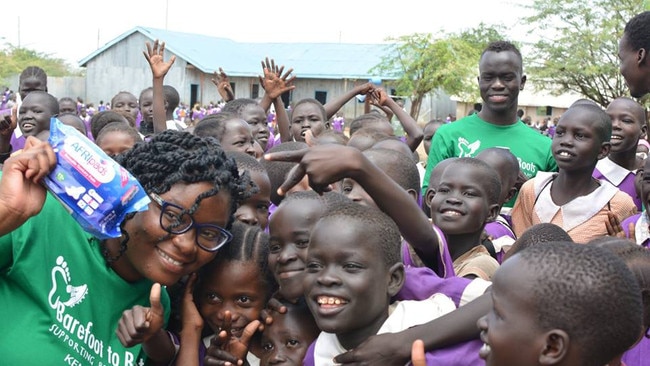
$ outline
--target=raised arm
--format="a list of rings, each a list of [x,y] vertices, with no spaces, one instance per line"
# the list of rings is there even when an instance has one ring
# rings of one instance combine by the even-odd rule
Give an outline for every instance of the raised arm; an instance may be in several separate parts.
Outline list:
[[[424,135],[422,130],[414,119],[391,98],[388,96],[384,89],[378,88],[371,93],[370,97],[371,103],[381,107],[386,107],[396,116],[406,133],[406,142],[411,151],[415,151],[422,141]]]
[[[264,76],[259,76],[260,82],[265,91],[264,99],[259,104],[267,112],[272,102],[274,106],[276,113],[277,128],[282,142],[291,141],[291,137],[289,121],[281,96],[286,92],[295,89],[294,82],[297,77],[291,75],[294,69],[290,68],[284,73],[284,65],[280,66],[276,65],[273,59],[266,59],[261,62]]]
[[[473,301],[445,315],[427,323],[413,327],[398,333],[388,333],[370,337],[358,347],[335,358],[335,362],[345,365],[403,365],[409,361],[411,348],[414,341],[419,339],[423,341],[427,352],[478,338],[480,333],[477,323],[480,318],[489,313],[492,307],[492,300],[491,295],[488,291]]]
[[[26,220],[40,212],[45,201],[46,190],[40,181],[56,166],[56,156],[50,145],[30,136],[26,141],[23,151],[19,154],[8,158],[4,163],[0,180],[0,236],[7,234],[22,225]]]
[[[366,95],[374,89],[374,85],[369,82],[356,86],[347,92],[333,100],[324,105],[328,120],[334,116],[347,102],[359,94]]]
[[[175,56],[172,56],[166,63],[164,60],[165,43],[155,40],[153,46],[148,42],[146,42],[147,51],[143,53],[151,68],[153,76],[153,115],[154,133],[159,133],[166,130],[166,117],[164,93],[163,86],[164,78],[167,73],[175,61]]]
[[[347,177],[351,178],[361,185],[377,204],[379,208],[387,214],[396,222],[404,239],[412,245],[422,260],[435,271],[439,250],[438,238],[429,221],[412,197],[380,169],[371,162],[357,149],[345,146],[328,144],[314,146],[308,149],[299,151],[280,152],[266,155],[267,160],[292,161],[300,164],[289,173],[288,177],[278,193],[283,194],[291,187],[301,181],[304,176],[308,176],[310,185],[315,191],[320,192],[328,189],[329,185]]]
[[[215,70],[214,75],[211,79],[212,83],[216,86],[219,93],[222,98],[226,103],[230,101],[235,99],[234,93],[230,84],[228,76],[220,66],[218,74]]]
[[[11,141],[11,137],[14,131],[17,126],[17,105],[15,105],[10,109],[4,110],[2,115],[0,115],[0,164],[4,163],[4,162],[10,155],[12,151]]]

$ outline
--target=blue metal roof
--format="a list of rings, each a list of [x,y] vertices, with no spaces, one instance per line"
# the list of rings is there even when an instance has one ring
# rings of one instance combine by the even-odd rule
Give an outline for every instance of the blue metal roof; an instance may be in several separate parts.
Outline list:
[[[338,79],[347,78],[354,79],[374,78],[393,79],[393,77],[373,75],[368,72],[371,68],[380,63],[382,56],[389,52],[386,44],[307,43],[244,43],[222,38],[143,27],[138,26],[122,34],[80,61],[80,65],[84,66],[95,57],[135,32],[139,32],[153,41],[157,39],[165,42],[167,50],[182,58],[203,72],[211,73],[221,67],[231,76],[256,77],[260,72],[260,61],[267,57],[273,58],[280,64],[294,68],[296,75],[303,78]]]

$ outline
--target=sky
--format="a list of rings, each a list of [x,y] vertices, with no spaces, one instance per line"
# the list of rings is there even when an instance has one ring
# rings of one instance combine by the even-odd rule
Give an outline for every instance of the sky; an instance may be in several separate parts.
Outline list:
[[[534,0],[412,0],[390,1],[329,0],[325,1],[293,0],[262,1],[258,0],[211,1],[205,0],[111,0],[107,1],[85,0],[32,0],[28,2],[10,0],[3,5],[3,19],[0,31],[0,48],[9,44],[35,50],[77,66],[79,61],[108,42],[136,26],[141,26],[227,38],[241,42],[310,42],[383,43],[387,38],[416,33],[438,33],[441,29],[450,32],[473,28],[482,21],[487,24],[501,24],[511,28],[508,35],[515,41],[525,30],[518,20],[527,11],[520,6]]]

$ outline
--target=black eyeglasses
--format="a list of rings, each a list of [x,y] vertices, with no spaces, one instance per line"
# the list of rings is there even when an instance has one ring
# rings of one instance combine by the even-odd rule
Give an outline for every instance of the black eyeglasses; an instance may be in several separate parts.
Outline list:
[[[209,224],[197,224],[191,215],[186,212],[184,208],[169,202],[165,201],[155,193],[150,193],[149,195],[155,203],[159,205],[161,209],[160,220],[161,227],[167,232],[171,234],[183,234],[194,228],[196,229],[196,244],[202,249],[211,252],[215,252],[232,239],[232,234],[225,229],[217,225]]]

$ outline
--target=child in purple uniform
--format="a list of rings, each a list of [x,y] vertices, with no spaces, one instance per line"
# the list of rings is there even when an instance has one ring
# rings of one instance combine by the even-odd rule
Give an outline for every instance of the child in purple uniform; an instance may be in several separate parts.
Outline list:
[[[630,98],[621,97],[612,101],[607,108],[607,112],[612,122],[611,148],[608,156],[599,160],[593,173],[593,177],[597,179],[603,179],[613,184],[632,198],[638,210],[642,210],[642,200],[638,197],[634,184],[636,171],[641,167],[636,155],[638,143],[641,137],[647,133],[646,114],[644,108],[637,102]]]
[[[640,197],[643,203],[645,210],[641,212],[624,219],[621,223],[621,225],[626,237],[634,240],[637,244],[647,248],[650,247],[650,221],[648,217],[648,211],[650,203],[650,159],[646,159],[645,164],[639,172],[642,178],[639,185]]]

